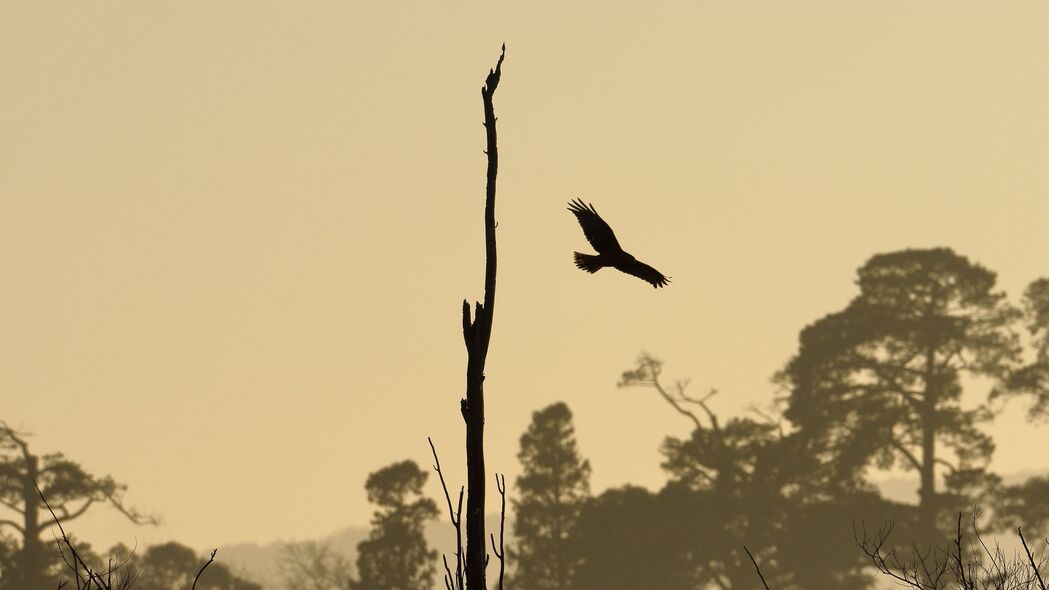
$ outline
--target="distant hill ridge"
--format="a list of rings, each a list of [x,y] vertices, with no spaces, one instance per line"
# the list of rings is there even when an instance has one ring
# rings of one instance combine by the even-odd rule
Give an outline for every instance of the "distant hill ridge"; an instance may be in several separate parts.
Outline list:
[[[277,560],[286,542],[273,542],[268,544],[242,543],[219,547],[219,560],[231,566],[238,575],[249,578],[263,585],[265,590],[282,590]],[[366,526],[348,526],[317,541],[328,544],[335,551],[344,556],[355,566],[357,545],[367,537],[370,528]],[[917,502],[917,478],[893,477],[875,482],[884,497],[901,502]],[[454,554],[454,530],[445,518],[430,522],[426,527],[425,534],[429,546],[448,555]],[[1003,475],[1003,482],[1010,485],[1019,483],[1032,476],[1045,474],[1037,471],[1022,471]],[[490,530],[498,526],[499,514],[490,514],[485,518]],[[435,589],[444,588],[439,574],[435,580]],[[513,528],[508,514],[507,537]]]
[[[278,541],[260,545],[256,543],[240,543],[219,547],[218,560],[230,566],[237,574],[262,584],[265,590],[281,590],[280,573],[277,565],[277,561],[285,544],[310,540]],[[326,544],[334,551],[344,556],[355,566],[357,544],[366,539],[370,530],[369,526],[348,526],[316,541]],[[454,530],[446,518],[429,522],[425,530],[425,536],[430,547],[451,556],[455,550]],[[493,523],[497,529],[499,520],[499,514],[491,514],[485,517],[491,531]],[[435,589],[444,587],[439,574],[435,579]],[[507,521],[508,535],[511,523]]]

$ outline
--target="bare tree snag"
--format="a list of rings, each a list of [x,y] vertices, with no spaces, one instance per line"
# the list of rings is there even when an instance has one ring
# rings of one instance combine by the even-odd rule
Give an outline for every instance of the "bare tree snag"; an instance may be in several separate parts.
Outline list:
[[[466,553],[465,569],[467,588],[471,590],[486,590],[485,571],[487,561],[485,523],[485,471],[483,441],[484,425],[484,399],[483,390],[484,368],[490,340],[494,310],[497,260],[496,249],[495,195],[498,164],[496,121],[492,99],[499,82],[505,51],[505,43],[495,68],[489,72],[481,91],[483,101],[487,146],[487,177],[484,221],[485,225],[486,261],[484,302],[475,304],[474,316],[471,321],[469,301],[463,301],[463,334],[468,356],[466,396],[461,402],[461,411],[466,427],[467,472]]]

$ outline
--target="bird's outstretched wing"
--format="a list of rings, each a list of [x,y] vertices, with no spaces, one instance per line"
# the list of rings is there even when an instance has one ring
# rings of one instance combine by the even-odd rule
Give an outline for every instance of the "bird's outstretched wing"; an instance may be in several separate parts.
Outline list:
[[[663,287],[670,283],[670,279],[652,267],[639,261],[635,260],[625,266],[619,268],[624,272],[637,277],[653,285],[654,288]]]
[[[612,229],[599,215],[591,204],[585,204],[578,198],[569,203],[568,210],[574,214],[583,230],[585,237],[598,253],[605,254],[611,254],[623,251]]]

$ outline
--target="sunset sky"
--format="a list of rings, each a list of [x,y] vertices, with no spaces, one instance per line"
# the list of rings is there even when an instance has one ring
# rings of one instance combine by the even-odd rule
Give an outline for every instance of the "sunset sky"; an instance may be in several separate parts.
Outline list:
[[[690,425],[648,391],[616,389],[618,377],[643,349],[666,359],[668,376],[692,377],[694,390],[721,389],[713,407],[727,418],[778,394],[769,379],[793,354],[801,327],[844,306],[855,293],[854,273],[873,253],[946,245],[993,270],[1015,302],[1028,282],[1049,273],[1049,3],[869,0],[670,2],[241,2],[1,2],[0,21],[0,418],[29,432],[36,452],[62,451],[92,471],[128,483],[128,503],[163,516],[164,526],[138,529],[102,507],[72,528],[92,543],[180,541],[200,549],[232,542],[315,538],[347,525],[366,525],[371,512],[362,486],[368,473],[404,457],[430,465],[426,436],[433,436],[451,482],[466,479],[460,409],[466,358],[461,335],[460,302],[482,297],[484,154],[480,87],[504,40],[508,49],[495,102],[501,159],[497,204],[500,262],[496,316],[486,379],[488,467],[515,477],[517,443],[534,410],[561,399],[574,410],[580,449],[592,461],[594,491],[629,482],[658,488],[664,480],[657,447],[665,435],[687,435]],[[572,265],[572,251],[590,251],[566,204],[574,196],[594,204],[629,250],[674,279],[665,290],[608,270],[589,277]],[[995,424],[998,472],[1049,469],[1043,430],[1025,422],[1022,403],[1013,403]]]

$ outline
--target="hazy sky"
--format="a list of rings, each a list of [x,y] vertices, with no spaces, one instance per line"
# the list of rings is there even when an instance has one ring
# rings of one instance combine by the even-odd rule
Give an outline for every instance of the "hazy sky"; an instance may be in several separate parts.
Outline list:
[[[774,397],[769,377],[789,359],[802,326],[843,306],[854,294],[853,274],[872,254],[908,247],[949,246],[996,271],[1014,299],[1029,281],[1049,274],[1049,4],[1041,0],[1002,2],[829,0],[817,2],[245,2],[0,2],[0,418],[31,431],[38,452],[58,451],[129,484],[128,502],[164,515],[164,527],[140,530],[103,508],[73,527],[79,536],[99,543],[177,539],[200,548],[238,541],[313,537],[370,518],[362,483],[370,471],[407,456],[429,466],[426,435],[434,436],[451,482],[464,480],[463,427],[457,404],[465,386],[460,301],[482,296],[484,155],[480,87],[504,40],[508,51],[496,100],[500,140],[498,304],[486,382],[488,466],[515,475],[518,439],[535,409],[562,399],[574,410],[581,450],[593,462],[595,490],[624,483],[661,484],[658,446],[665,434],[686,434],[690,426],[649,392],[615,389],[618,376],[643,348],[667,359],[667,372],[722,389],[714,407],[726,417]],[[565,204],[576,195],[595,204],[627,248],[674,279],[666,290],[608,271],[590,277],[573,268],[571,253],[588,247]],[[1049,469],[1049,460],[1024,446],[1046,434],[1025,423],[1018,403],[997,422],[997,470]]]

